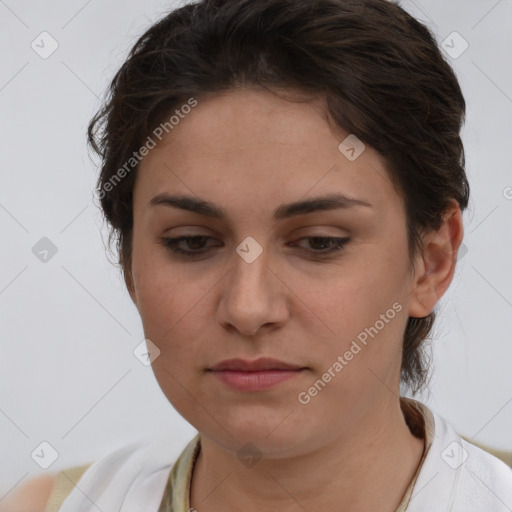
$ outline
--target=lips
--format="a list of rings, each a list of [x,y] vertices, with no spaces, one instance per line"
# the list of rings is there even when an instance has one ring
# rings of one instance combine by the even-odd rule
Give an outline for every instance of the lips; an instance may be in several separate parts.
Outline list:
[[[213,371],[225,371],[248,372],[253,372],[273,370],[298,370],[304,368],[298,365],[291,364],[271,358],[260,358],[253,361],[249,361],[241,359],[231,359],[222,361],[210,369]]]
[[[253,361],[249,361],[240,359],[231,359],[222,361],[209,370],[211,374],[228,387],[237,391],[250,392],[263,391],[268,390],[303,373],[307,368],[270,358],[261,358]]]

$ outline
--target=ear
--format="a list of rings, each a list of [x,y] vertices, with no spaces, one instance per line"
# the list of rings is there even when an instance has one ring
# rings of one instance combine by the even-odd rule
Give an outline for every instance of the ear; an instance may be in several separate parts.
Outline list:
[[[423,250],[421,255],[417,257],[415,264],[415,278],[412,291],[412,297],[409,307],[409,316],[419,318],[427,317],[432,311],[437,303],[448,288],[454,275],[458,250],[462,241],[464,232],[461,212],[457,201],[452,199],[452,204],[443,217],[443,223],[437,231],[431,231],[423,236]]]

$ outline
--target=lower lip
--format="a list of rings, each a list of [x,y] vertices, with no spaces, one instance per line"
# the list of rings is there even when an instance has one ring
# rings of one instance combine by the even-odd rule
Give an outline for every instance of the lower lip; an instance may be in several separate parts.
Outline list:
[[[258,391],[271,388],[300,374],[303,370],[299,369],[297,370],[274,370],[256,371],[250,372],[225,370],[221,371],[211,371],[214,375],[227,385],[235,389],[242,391]]]

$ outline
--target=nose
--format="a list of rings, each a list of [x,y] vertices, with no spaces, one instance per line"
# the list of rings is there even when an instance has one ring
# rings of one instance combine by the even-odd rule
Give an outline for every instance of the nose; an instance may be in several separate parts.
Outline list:
[[[225,329],[236,329],[243,335],[252,336],[262,329],[274,329],[284,324],[289,316],[287,299],[288,295],[287,288],[276,270],[272,268],[269,251],[264,249],[262,253],[253,261],[249,263],[236,252],[232,258],[233,268],[220,283],[221,296],[217,313],[219,322]]]

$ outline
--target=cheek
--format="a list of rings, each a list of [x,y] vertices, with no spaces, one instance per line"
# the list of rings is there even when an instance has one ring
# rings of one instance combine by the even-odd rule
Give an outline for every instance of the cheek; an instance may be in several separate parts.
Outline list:
[[[309,310],[315,314],[315,323],[322,327],[322,331],[326,336],[331,335],[347,339],[375,323],[381,315],[391,308],[395,302],[402,302],[403,292],[401,292],[403,285],[395,274],[396,270],[388,267],[384,268],[379,267],[373,263],[368,265],[359,261],[351,265],[341,266],[336,268],[333,273],[321,282],[317,282],[314,277],[306,280],[297,275],[296,280],[299,286],[294,287],[294,292],[303,304],[304,311]],[[392,309],[391,314],[397,312]]]
[[[161,327],[168,329],[174,317],[181,317],[185,311],[185,301],[180,300],[180,294],[183,299],[190,290],[180,278],[179,273],[173,270],[172,263],[168,258],[166,262],[165,248],[156,243],[148,237],[135,236],[132,263],[134,284],[137,297],[138,306],[143,322],[147,322],[152,329],[158,327],[156,320],[166,322]]]
[[[133,259],[133,277],[137,300],[137,305],[143,325],[145,336],[150,339],[162,350],[168,339],[172,339],[174,332],[187,317],[187,312],[194,303],[198,301],[196,288],[180,278],[180,274],[172,269],[171,263],[165,262],[146,251],[139,250],[134,252]],[[153,251],[158,252],[162,248],[156,247]]]
[[[181,340],[185,343],[196,338],[202,323],[198,318],[205,315],[205,295],[199,287],[192,286],[188,283],[184,283],[177,279],[173,279],[157,274],[152,271],[150,275],[143,273],[138,284],[142,283],[138,290],[139,310],[146,336],[151,339],[162,350]]]
[[[139,275],[139,293],[140,305],[139,309],[144,331],[144,336],[155,344],[160,351],[159,355],[152,363],[153,371],[160,387],[168,399],[180,413],[188,412],[191,392],[194,396],[199,392],[196,388],[197,379],[204,366],[203,356],[205,341],[204,317],[208,314],[202,301],[200,291],[189,283],[183,283],[169,272],[164,276],[154,268],[142,271]]]
[[[321,285],[304,282],[300,289],[299,295],[306,305],[304,311],[310,310],[315,313],[314,324],[302,327],[310,332],[315,329],[320,336],[315,336],[317,353],[321,361],[321,371],[327,371],[336,361],[338,356],[342,356],[347,361],[342,372],[345,378],[335,379],[338,383],[331,387],[341,386],[349,392],[367,383],[369,379],[377,380],[370,369],[378,375],[385,375],[390,368],[396,369],[400,365],[403,333],[407,320],[403,277],[398,276],[401,263],[383,258],[381,254],[379,258],[370,257],[365,261],[361,259],[343,268],[339,267],[330,279],[324,281]]]

